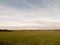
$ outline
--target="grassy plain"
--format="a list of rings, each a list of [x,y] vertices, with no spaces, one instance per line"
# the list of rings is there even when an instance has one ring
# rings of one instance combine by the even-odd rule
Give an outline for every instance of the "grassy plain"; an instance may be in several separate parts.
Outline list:
[[[0,32],[0,45],[60,45],[60,31],[38,31],[40,30],[36,31],[32,31],[28,30],[30,31],[24,30],[26,31],[20,31],[6,32]]]

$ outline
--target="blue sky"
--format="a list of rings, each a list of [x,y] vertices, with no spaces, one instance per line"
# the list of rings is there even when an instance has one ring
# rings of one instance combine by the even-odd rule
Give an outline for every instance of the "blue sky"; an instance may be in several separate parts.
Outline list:
[[[6,29],[8,27],[9,29],[9,25],[11,27],[21,27],[26,28],[24,27],[25,25],[27,29],[29,27],[30,28],[34,27],[32,28],[36,29],[34,28],[41,29],[43,27],[43,29],[56,29],[54,28],[59,29],[60,27],[60,0],[0,0],[0,25],[1,27],[0,28],[4,28],[4,25]],[[41,28],[40,28],[40,27],[41,27]]]

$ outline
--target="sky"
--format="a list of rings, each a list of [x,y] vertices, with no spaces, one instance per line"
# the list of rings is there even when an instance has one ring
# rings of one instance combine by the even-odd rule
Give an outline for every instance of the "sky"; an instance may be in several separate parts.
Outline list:
[[[60,29],[60,0],[0,0],[0,28],[5,29],[5,28],[10,29]]]

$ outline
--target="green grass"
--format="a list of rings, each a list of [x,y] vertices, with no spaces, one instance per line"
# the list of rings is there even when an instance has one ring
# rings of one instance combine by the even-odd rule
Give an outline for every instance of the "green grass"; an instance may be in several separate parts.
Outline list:
[[[0,32],[0,45],[60,45],[60,31],[15,31],[13,32]]]

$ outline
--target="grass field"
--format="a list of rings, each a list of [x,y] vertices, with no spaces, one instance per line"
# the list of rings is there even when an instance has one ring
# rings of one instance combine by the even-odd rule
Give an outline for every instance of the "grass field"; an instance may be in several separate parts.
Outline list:
[[[60,31],[14,31],[12,32],[0,32],[0,45],[60,45]]]

